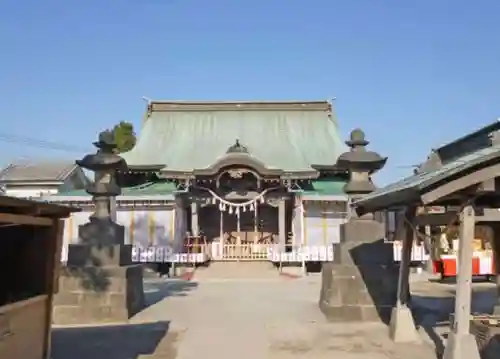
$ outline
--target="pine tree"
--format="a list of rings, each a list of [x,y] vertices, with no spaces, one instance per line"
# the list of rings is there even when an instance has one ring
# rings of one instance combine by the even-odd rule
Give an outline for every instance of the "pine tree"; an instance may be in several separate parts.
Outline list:
[[[113,133],[115,141],[117,145],[117,152],[121,153],[129,151],[135,146],[137,140],[133,125],[131,122],[121,121],[119,124],[115,125],[111,131]]]

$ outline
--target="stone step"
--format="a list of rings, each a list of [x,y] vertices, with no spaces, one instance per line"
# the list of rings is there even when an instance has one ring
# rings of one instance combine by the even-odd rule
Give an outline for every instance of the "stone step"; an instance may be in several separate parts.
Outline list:
[[[194,274],[194,280],[220,278],[266,278],[279,275],[276,269],[270,262],[213,262],[207,267],[201,267],[197,268]]]

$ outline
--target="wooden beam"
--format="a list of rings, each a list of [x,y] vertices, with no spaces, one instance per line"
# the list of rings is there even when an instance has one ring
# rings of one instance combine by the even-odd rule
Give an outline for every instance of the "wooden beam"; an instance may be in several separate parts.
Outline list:
[[[435,202],[444,197],[460,191],[468,187],[482,183],[496,177],[500,172],[500,163],[498,163],[481,169],[469,174],[448,182],[428,192],[421,195],[421,200],[424,205],[428,205]]]
[[[0,223],[13,224],[23,225],[40,226],[52,226],[53,222],[51,218],[40,217],[25,215],[6,213],[0,213]]]
[[[431,225],[432,226],[447,225],[454,221],[458,222],[460,213],[456,211],[447,211],[446,213],[426,214],[421,214],[416,216],[415,221],[416,225],[421,226]],[[492,208],[477,208],[476,211],[475,222],[500,222],[500,209]]]
[[[434,226],[447,225],[456,218],[456,222],[459,220],[456,212],[446,212],[448,213],[425,214],[418,215],[415,219],[415,224],[418,226],[428,226],[426,225]]]
[[[477,192],[487,192],[485,193],[491,192],[495,192],[496,190],[496,180],[495,178],[491,178],[489,179],[484,181],[480,183],[477,189]]]

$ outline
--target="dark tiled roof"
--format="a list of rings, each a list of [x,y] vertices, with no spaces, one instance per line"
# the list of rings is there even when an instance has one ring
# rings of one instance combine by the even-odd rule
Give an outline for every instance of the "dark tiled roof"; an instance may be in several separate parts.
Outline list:
[[[12,163],[2,170],[0,172],[0,182],[29,181],[64,181],[69,175],[73,173],[77,166],[74,162],[66,161],[67,162],[55,161],[46,161],[42,162],[35,162],[31,163],[27,162],[19,163]]]

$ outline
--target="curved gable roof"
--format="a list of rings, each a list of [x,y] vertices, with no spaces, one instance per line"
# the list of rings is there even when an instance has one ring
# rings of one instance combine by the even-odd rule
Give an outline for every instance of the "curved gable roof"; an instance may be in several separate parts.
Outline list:
[[[135,147],[132,151],[122,154],[131,168],[161,165],[169,172],[192,172],[196,170],[211,168],[217,160],[225,155],[227,150],[238,139],[252,155],[270,169],[278,169],[287,172],[311,172],[313,166],[333,166],[338,156],[346,149],[340,138],[336,121],[331,114],[329,102],[323,102],[233,103],[157,103],[150,106],[151,110],[145,122]]]

